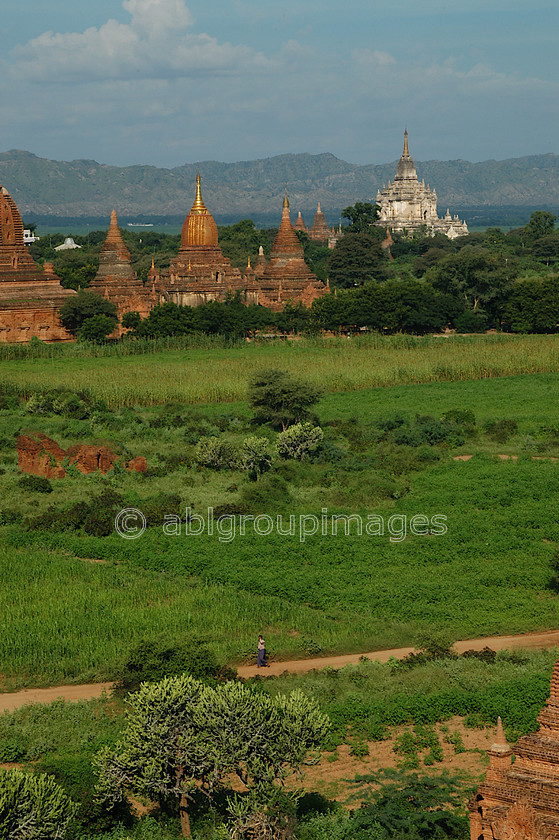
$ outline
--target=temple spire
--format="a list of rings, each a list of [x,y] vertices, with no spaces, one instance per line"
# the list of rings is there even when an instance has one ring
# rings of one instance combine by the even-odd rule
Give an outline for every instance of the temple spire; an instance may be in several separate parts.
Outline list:
[[[201,191],[201,183],[200,174],[198,170],[196,181],[196,194],[194,203],[192,207],[192,211],[203,212],[207,212],[207,209],[203,201]]]
[[[289,202],[287,194],[287,185],[285,188],[285,191],[283,203],[283,208],[289,208]]]
[[[408,141],[408,137],[407,126],[404,133],[404,144],[403,155],[408,156],[409,156]]]

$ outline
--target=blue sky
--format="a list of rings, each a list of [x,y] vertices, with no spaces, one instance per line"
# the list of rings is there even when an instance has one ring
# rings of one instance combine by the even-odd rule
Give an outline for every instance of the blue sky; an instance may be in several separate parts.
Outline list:
[[[329,152],[353,163],[385,163],[400,156],[404,126],[410,131],[410,151],[418,160],[441,159],[485,160],[557,152],[559,76],[559,5],[553,0],[435,0],[321,0],[220,0],[48,0],[26,0],[4,12],[0,37],[1,108],[2,124],[0,151],[18,147],[52,159],[86,158],[119,165],[142,163],[171,167],[199,160],[237,161],[297,152]]]

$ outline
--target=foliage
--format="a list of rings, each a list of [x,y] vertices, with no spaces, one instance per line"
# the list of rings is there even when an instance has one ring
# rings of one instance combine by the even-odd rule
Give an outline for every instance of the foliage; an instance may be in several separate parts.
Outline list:
[[[381,231],[377,227],[366,232],[348,233],[339,240],[331,253],[328,263],[328,274],[333,285],[343,288],[350,288],[368,283],[372,281],[385,279],[386,273],[384,264],[387,258],[381,247],[381,240],[375,231]]]
[[[278,435],[276,446],[279,458],[301,460],[307,459],[318,450],[322,443],[325,435],[319,426],[313,426],[312,423],[305,422],[294,424]]]
[[[347,232],[352,233],[363,233],[369,231],[372,226],[374,226],[378,218],[380,208],[376,204],[374,205],[369,202],[356,202],[356,204],[343,209],[341,213],[341,217],[348,220],[350,224],[347,228]]]
[[[114,749],[101,752],[97,761],[100,770],[99,797],[110,806],[122,801],[124,787],[132,786],[135,790],[160,802],[170,799],[175,801],[180,810],[183,835],[190,836],[188,803],[197,787],[202,787],[211,796],[222,781],[230,774],[235,774],[248,790],[248,797],[237,796],[232,808],[237,818],[249,816],[241,801],[249,798],[251,813],[262,809],[277,796],[276,784],[294,772],[304,763],[318,759],[317,751],[327,734],[329,723],[316,704],[299,692],[273,697],[233,682],[212,688],[186,676],[165,679],[155,684],[144,683],[136,694],[130,696],[126,730]]]
[[[251,436],[246,438],[243,442],[241,453],[241,457],[243,468],[247,470],[251,480],[257,481],[263,473],[267,472],[271,468],[272,462],[272,455],[270,443],[267,438],[256,436]]]
[[[23,474],[18,481],[18,486],[23,490],[41,493],[51,493],[53,489],[51,482],[43,476],[27,474]]]
[[[105,341],[107,337],[113,330],[115,326],[115,319],[105,314],[98,314],[88,318],[84,321],[78,335],[80,340],[85,341],[90,341],[94,343],[101,343]]]
[[[17,769],[7,771],[0,768],[0,839],[5,840],[61,840],[67,836],[68,826],[76,811],[76,807],[52,778],[45,774],[33,775]]]
[[[199,680],[206,682],[215,681],[222,672],[214,653],[203,643],[195,639],[182,643],[166,639],[147,639],[135,644],[129,651],[117,677],[117,686],[120,691],[137,691],[142,683],[147,681],[151,682],[160,680],[165,677],[187,674]]]
[[[97,316],[101,316],[112,321],[113,328],[118,323],[117,312],[115,304],[94,292],[86,290],[82,290],[65,301],[60,310],[60,319],[64,327],[74,335],[79,335],[87,320]],[[95,322],[97,331],[108,324],[108,320],[101,322],[97,320]]]
[[[285,431],[289,426],[307,419],[310,415],[310,409],[319,399],[321,392],[319,388],[309,382],[296,378],[286,371],[275,369],[266,369],[260,371],[253,376],[250,382],[248,392],[248,400],[252,409],[256,412],[254,419],[256,423],[269,423],[275,428],[281,428]]]
[[[227,441],[214,436],[208,437],[201,438],[195,448],[195,459],[198,464],[215,470],[232,469],[238,465],[239,455],[236,449]]]

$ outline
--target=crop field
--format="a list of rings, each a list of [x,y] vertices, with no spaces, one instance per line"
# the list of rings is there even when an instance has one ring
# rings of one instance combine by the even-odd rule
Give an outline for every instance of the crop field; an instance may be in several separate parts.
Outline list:
[[[452,337],[370,336],[349,340],[344,338],[319,338],[285,342],[253,343],[230,346],[193,347],[187,340],[183,348],[139,354],[132,344],[128,356],[121,347],[96,350],[73,347],[27,349],[16,359],[12,350],[1,348],[2,383],[18,389],[23,396],[35,390],[63,387],[76,391],[87,390],[113,407],[162,404],[172,402],[195,404],[230,402],[245,399],[247,379],[258,369],[277,367],[321,385],[327,393],[349,392],[374,387],[446,381],[463,381],[524,374],[550,373],[559,370],[559,336],[536,336],[481,335]]]
[[[234,443],[250,431],[247,404],[203,406],[193,414],[187,406],[130,408],[81,420],[32,412],[23,405],[0,412],[0,437],[3,442],[0,572],[4,629],[0,643],[0,669],[8,683],[44,683],[110,677],[134,643],[155,637],[208,642],[222,661],[243,662],[253,655],[255,633],[265,631],[271,653],[278,658],[370,650],[413,643],[420,633],[443,629],[455,638],[555,628],[559,618],[558,597],[551,584],[559,539],[559,524],[548,503],[559,491],[556,398],[559,375],[548,374],[382,388],[326,395],[317,408],[329,444],[323,461],[278,464],[274,472],[251,484],[241,471],[200,469],[193,461],[193,443],[200,434],[224,435]],[[21,491],[12,437],[23,429],[43,431],[64,445],[101,438],[148,458],[148,474],[71,475],[52,484],[52,493]],[[65,527],[68,505],[95,499],[107,489],[121,495],[121,506],[153,510],[155,500],[182,519],[180,535],[165,534],[161,523],[151,524],[138,540],[126,540],[114,533],[104,536]],[[476,414],[475,436],[438,447],[389,446],[381,463],[375,456],[381,418],[398,414],[413,420],[417,413],[441,417],[446,410],[468,408]],[[271,517],[271,533],[256,533],[250,519],[241,535],[238,520],[227,519],[208,534],[207,511],[218,507]],[[408,524],[416,515],[445,517],[446,534],[413,535]],[[518,427],[507,440],[495,441],[484,431],[486,423],[505,418]],[[186,507],[206,520],[201,535],[185,534]],[[366,532],[367,517],[383,517],[384,534]],[[327,532],[308,533],[312,515],[319,521],[327,510]],[[357,519],[337,524],[333,535],[332,516],[359,515],[364,531],[359,535]],[[284,527],[294,516],[295,534],[278,534],[278,515]],[[54,511],[54,523],[33,526],[33,517],[49,516]],[[475,456],[467,462],[454,459],[463,453]],[[518,460],[498,458],[506,452]]]

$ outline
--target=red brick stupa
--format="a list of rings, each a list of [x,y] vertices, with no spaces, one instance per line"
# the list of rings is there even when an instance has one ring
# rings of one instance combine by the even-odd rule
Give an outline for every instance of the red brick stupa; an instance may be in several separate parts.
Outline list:
[[[271,250],[270,260],[258,278],[261,290],[259,302],[263,305],[276,310],[282,310],[287,302],[296,303],[301,302],[306,306],[310,306],[312,301],[325,293],[325,286],[309,269],[304,259],[304,251],[290,220],[289,202],[286,193],[284,198],[281,224]]]
[[[125,312],[137,311],[143,318],[147,317],[155,301],[149,290],[138,278],[132,267],[129,251],[125,244],[118,225],[116,211],[113,209],[107,237],[99,256],[99,269],[89,288],[93,291],[113,302],[117,307],[117,313],[120,320]],[[122,329],[119,325],[113,334],[117,336],[122,334]]]
[[[46,262],[42,269],[34,262],[24,242],[23,225],[17,206],[5,187],[0,187],[0,343],[25,343],[36,337],[47,342],[74,340],[73,336],[64,329],[58,315],[59,309],[68,298],[75,295],[75,291],[62,288],[60,280],[54,273],[52,264]]]
[[[540,729],[521,738],[512,750],[506,741],[501,722],[499,718],[495,742],[489,751],[490,764],[485,781],[479,788],[470,812],[471,830],[471,840],[559,840],[559,664],[558,660],[552,675],[550,696],[538,718]]]
[[[318,207],[311,227],[309,231],[309,237],[313,240],[319,242],[328,242],[329,238],[332,234],[331,230],[328,226],[324,215],[321,209],[320,202],[318,202]]]
[[[223,255],[219,246],[217,225],[203,202],[201,191],[200,174],[197,175],[195,200],[190,212],[186,217],[182,228],[181,243],[178,254],[171,262],[168,270],[155,277],[154,288],[158,294],[160,302],[171,300],[179,305],[197,306],[211,300],[225,300],[227,296],[239,292],[247,303],[257,303],[258,295],[257,285],[251,277],[243,277],[240,270],[232,265],[229,259]]]

